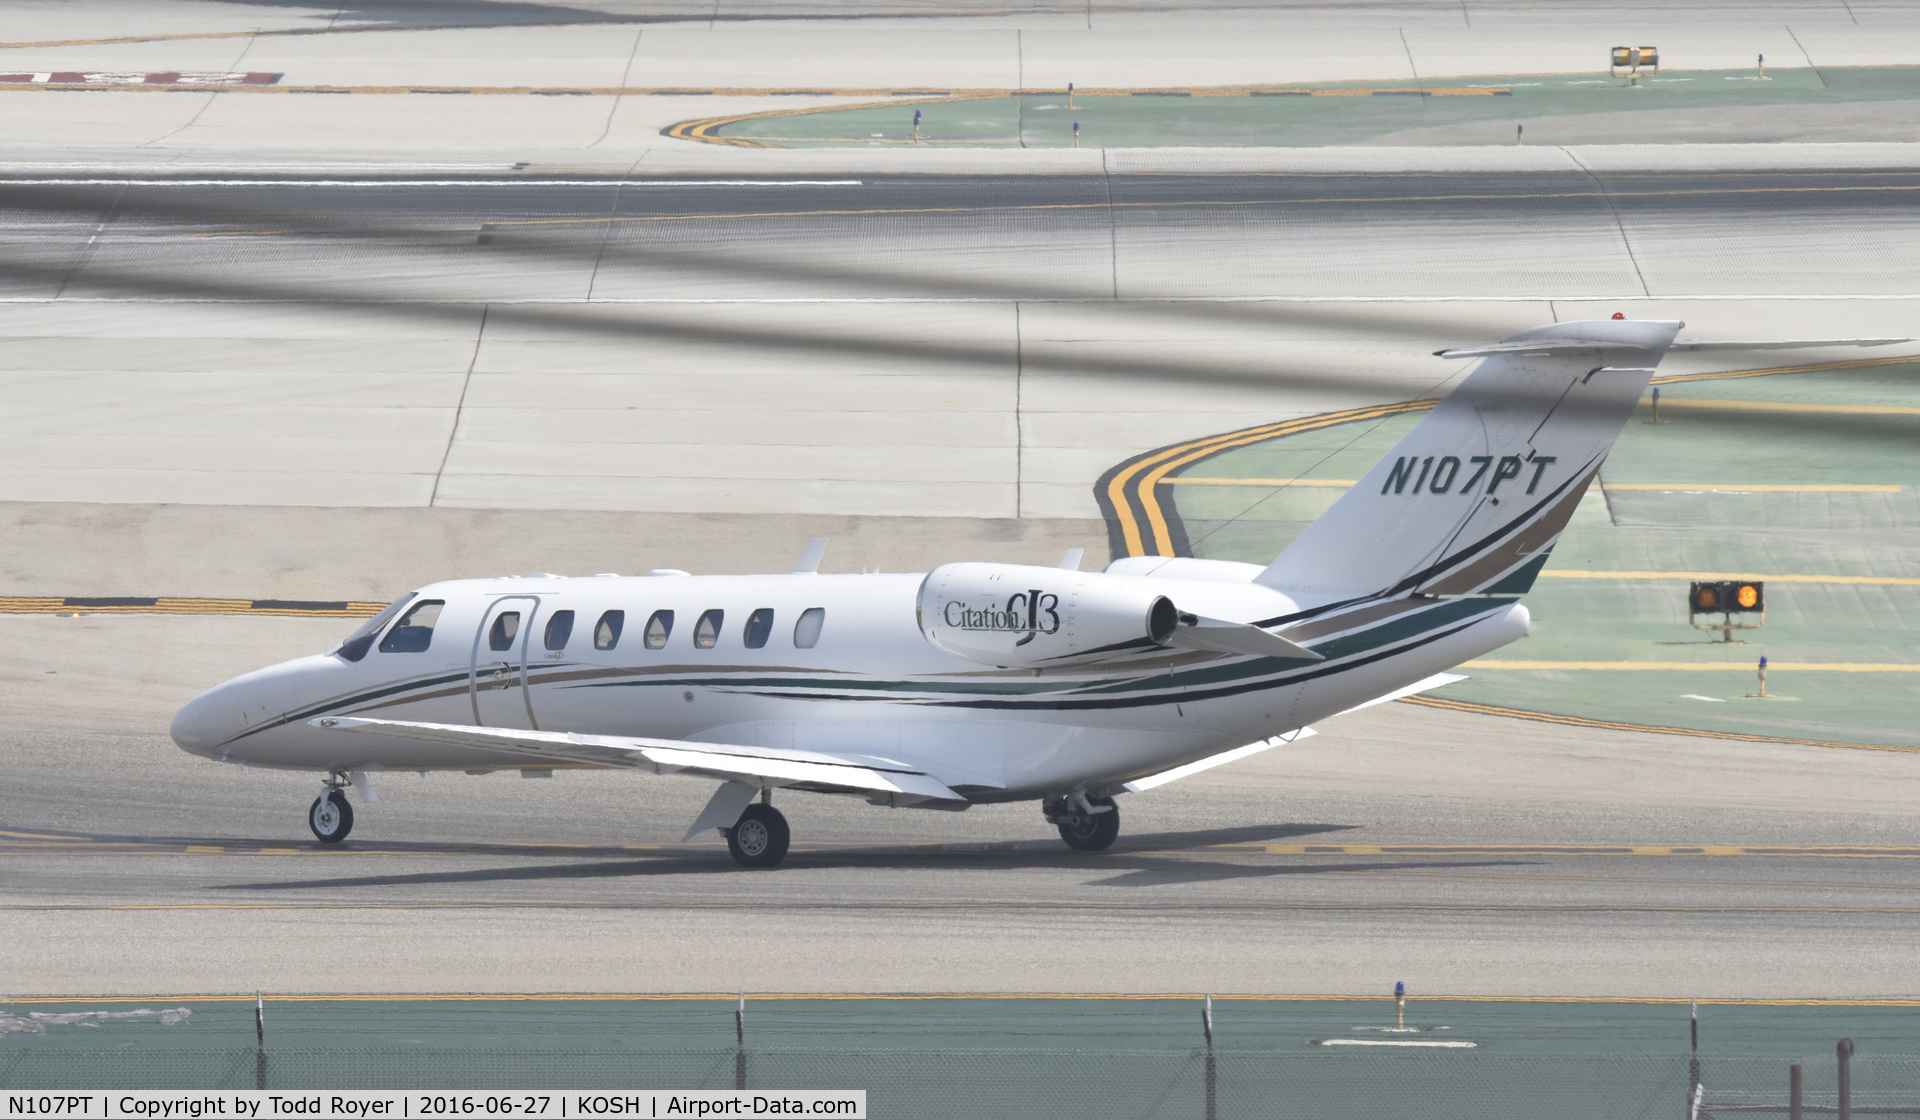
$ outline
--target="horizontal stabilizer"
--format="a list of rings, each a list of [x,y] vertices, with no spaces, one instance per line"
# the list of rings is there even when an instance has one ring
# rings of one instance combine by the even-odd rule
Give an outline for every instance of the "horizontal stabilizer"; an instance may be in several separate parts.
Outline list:
[[[1445,352],[1448,356],[1485,358],[1353,487],[1301,533],[1254,581],[1290,594],[1343,599],[1370,596],[1516,596],[1526,592],[1641,397],[1681,323],[1649,320],[1599,320],[1553,324],[1532,329],[1490,347]]]
[[[688,772],[771,787],[798,785],[839,791],[895,795],[902,806],[923,800],[967,801],[964,797],[926,773],[900,762],[871,756],[774,749],[688,741],[385,720],[342,716],[313,719],[308,724],[320,728],[377,734],[468,747],[487,754],[507,753],[549,762],[566,762],[591,766],[640,768],[660,773]]]
[[[1188,614],[1181,617],[1180,624],[1166,643],[1179,648],[1310,661],[1325,660],[1321,654],[1256,626]]]
[[[1916,341],[1911,338],[1831,338],[1819,339],[1677,339],[1669,349],[1675,351],[1754,350],[1795,349],[1846,346],[1875,347]]]

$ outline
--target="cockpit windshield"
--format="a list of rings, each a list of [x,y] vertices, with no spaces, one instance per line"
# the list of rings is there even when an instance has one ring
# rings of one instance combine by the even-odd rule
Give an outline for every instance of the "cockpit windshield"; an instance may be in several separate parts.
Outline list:
[[[358,662],[366,655],[378,633],[407,603],[417,597],[418,592],[409,592],[386,607],[359,627],[334,652],[349,662]]]

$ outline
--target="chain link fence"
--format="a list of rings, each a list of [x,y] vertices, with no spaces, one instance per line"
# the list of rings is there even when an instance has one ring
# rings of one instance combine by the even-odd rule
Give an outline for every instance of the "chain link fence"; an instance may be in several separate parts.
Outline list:
[[[1328,1052],[1213,1050],[856,1050],[815,1048],[666,1050],[446,1049],[397,1046],[373,1049],[0,1050],[0,1089],[729,1089],[866,1089],[874,1116],[928,1118],[1099,1116],[1103,1118],[1311,1118],[1317,1120],[1560,1118],[1567,1120],[1677,1119],[1734,1112],[1787,1111],[1788,1065],[1800,1059],[1718,1059],[1701,1063],[1701,1112],[1694,1112],[1692,1075],[1687,1057],[1498,1055],[1451,1052]],[[1920,1059],[1860,1058],[1851,1063],[1853,1113],[1862,1115],[1920,1107]],[[1804,1062],[1806,1113],[1832,1115],[1837,1105],[1833,1063]]]

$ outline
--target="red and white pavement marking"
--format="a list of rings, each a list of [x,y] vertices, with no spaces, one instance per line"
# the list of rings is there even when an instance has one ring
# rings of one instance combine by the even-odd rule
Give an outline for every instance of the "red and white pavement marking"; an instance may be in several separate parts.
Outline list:
[[[233,73],[227,72],[38,72],[0,74],[0,83],[30,84],[143,85],[181,85],[204,86],[268,85],[277,81],[283,74],[264,72]]]

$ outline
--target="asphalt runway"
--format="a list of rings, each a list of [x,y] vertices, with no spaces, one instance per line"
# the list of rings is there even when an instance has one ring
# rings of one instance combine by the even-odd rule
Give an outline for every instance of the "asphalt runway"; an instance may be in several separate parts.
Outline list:
[[[1126,800],[1121,844],[1100,856],[1067,852],[1031,805],[986,806],[960,814],[880,810],[830,797],[791,795],[779,801],[796,827],[795,853],[777,872],[739,871],[716,839],[678,843],[708,783],[630,774],[376,776],[379,804],[359,806],[355,835],[339,850],[320,849],[303,829],[314,777],[220,766],[179,753],[160,732],[174,698],[234,669],[324,645],[343,620],[92,618],[88,635],[59,636],[76,619],[8,619],[11,653],[0,674],[10,725],[0,740],[0,907],[11,936],[0,985],[9,995],[267,992],[1106,991],[1369,993],[1398,978],[1429,994],[1882,998],[1916,996],[1908,969],[1920,907],[1920,756],[1590,731],[1394,704],[1327,723],[1319,737]]]

